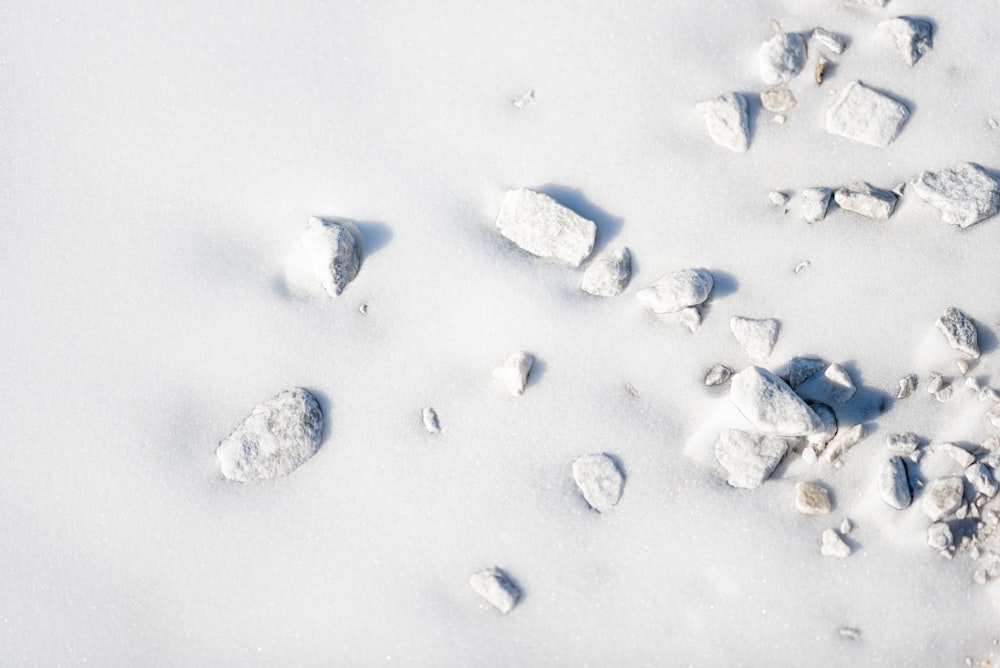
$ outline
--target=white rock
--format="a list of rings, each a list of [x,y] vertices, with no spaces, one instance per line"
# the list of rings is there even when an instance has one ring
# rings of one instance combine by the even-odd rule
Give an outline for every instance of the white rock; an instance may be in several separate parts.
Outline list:
[[[912,455],[920,446],[920,439],[914,432],[906,432],[902,433],[897,433],[889,434],[886,438],[886,446],[889,452],[895,455],[906,456]]]
[[[897,399],[904,399],[909,397],[916,389],[918,385],[918,377],[914,374],[909,374],[909,375],[899,380],[899,389],[897,393]]]
[[[922,510],[932,521],[937,522],[956,510],[962,503],[964,492],[963,479],[958,477],[946,477],[937,479],[924,490],[921,506]]]
[[[956,365],[963,376],[967,375],[970,369],[970,365],[968,360],[961,358],[956,361]],[[977,387],[977,391],[982,388]]]
[[[715,386],[722,385],[730,379],[733,373],[732,369],[720,364],[715,364],[709,371],[704,380],[706,386]]]
[[[835,103],[828,109],[826,117],[826,128],[829,133],[877,147],[886,147],[897,137],[910,113],[906,106],[896,100],[865,86],[856,80],[847,85]]]
[[[824,377],[832,385],[831,395],[833,400],[838,403],[843,403],[851,399],[856,392],[856,388],[850,375],[840,364],[830,364],[824,373]]]
[[[834,55],[841,55],[844,51],[846,47],[844,40],[840,36],[821,27],[816,27],[812,33],[812,40]]]
[[[978,493],[988,498],[993,498],[998,493],[998,485],[994,477],[993,472],[989,467],[982,463],[976,463],[969,466],[965,471],[964,476]]]
[[[713,287],[713,275],[706,269],[685,269],[663,276],[649,287],[639,291],[636,295],[640,301],[656,313],[671,313],[680,311],[685,308],[699,305],[707,299]]]
[[[927,536],[927,542],[930,547],[939,550],[944,550],[952,546],[953,542],[953,536],[951,531],[947,524],[942,522],[935,522],[928,527]]]
[[[948,307],[936,322],[936,326],[942,331],[951,347],[973,358],[978,358],[980,354],[976,325],[961,311],[953,307]]]
[[[865,182],[859,182],[837,190],[834,195],[835,202],[843,209],[870,218],[878,220],[887,220],[893,212],[897,202],[897,196],[889,191],[876,188]]]
[[[849,627],[842,627],[837,630],[841,636],[846,638],[850,640],[857,640],[860,638],[861,634],[860,630],[855,628]]]
[[[523,109],[527,108],[533,104],[535,100],[535,93],[534,89],[531,89],[520,96],[511,100],[511,104],[518,109]]]
[[[715,447],[715,457],[727,472],[727,483],[734,487],[749,489],[757,488],[770,476],[788,451],[788,441],[778,436],[747,432],[733,429],[726,429],[722,433]]]
[[[985,415],[994,427],[1000,428],[1000,404],[994,404],[985,414]]]
[[[944,222],[964,228],[996,215],[1000,210],[1000,182],[976,164],[964,163],[935,172],[924,171],[913,182],[914,190],[923,200],[940,211]]]
[[[773,122],[779,125],[783,125],[787,120],[787,116],[783,114],[777,114],[772,117]]]
[[[900,457],[894,456],[882,462],[877,471],[876,484],[879,495],[886,504],[893,508],[900,510],[907,508],[912,501],[912,495],[904,462]]]
[[[842,522],[840,529],[841,534],[846,535],[853,531],[854,526],[853,522],[849,518],[845,518]]]
[[[330,296],[335,297],[340,295],[348,283],[355,278],[360,268],[361,260],[361,242],[350,229],[350,223],[317,217],[311,217],[301,239],[310,259],[315,274]]]
[[[932,47],[932,27],[929,22],[907,17],[897,17],[882,21],[879,25],[890,34],[904,63],[911,67]]]
[[[803,216],[808,223],[817,223],[824,219],[827,213],[833,190],[828,188],[820,187],[804,189],[801,194],[802,199],[801,210]]]
[[[217,447],[216,454],[221,464],[221,471],[226,478],[242,482],[261,480],[288,475],[312,457],[318,449],[322,438],[323,414],[317,399],[308,391],[301,387],[281,392],[271,399],[256,406],[248,417]]]
[[[518,397],[522,396],[525,390],[529,374],[534,361],[533,356],[522,351],[518,351],[509,356],[504,362],[493,371],[493,377],[501,382],[507,391],[513,396]]]
[[[937,393],[947,386],[947,382],[942,375],[936,372],[930,372],[927,385],[927,392],[933,394]]]
[[[738,93],[727,93],[716,98],[697,104],[696,108],[704,117],[710,137],[716,144],[736,152],[744,152],[748,150],[750,140],[749,125],[746,99]]]
[[[953,443],[941,443],[934,448],[938,451],[946,454],[956,462],[961,468],[966,469],[975,463],[975,457],[967,450]]]
[[[790,110],[796,106],[797,101],[792,91],[788,88],[783,86],[764,89],[760,94],[762,106],[767,110],[773,112],[785,112]]]
[[[768,85],[775,85],[788,82],[802,71],[806,61],[806,50],[804,41],[801,35],[794,33],[780,33],[761,44],[758,54],[759,67],[761,79]]]
[[[502,614],[507,614],[515,607],[521,595],[520,591],[504,572],[497,568],[492,568],[474,574],[469,578],[469,583],[474,592],[479,595]]]
[[[692,332],[698,331],[702,323],[702,318],[701,311],[695,306],[683,308],[675,314],[662,314],[661,317],[669,315],[675,316],[676,320],[688,328]]]
[[[817,484],[804,482],[800,482],[795,485],[795,494],[794,503],[795,507],[800,513],[810,515],[827,514],[833,509],[829,498],[829,494],[827,489]]]
[[[952,399],[954,391],[954,386],[948,385],[940,390],[934,394],[936,400],[943,403],[948,401]]]
[[[789,436],[807,436],[825,431],[823,422],[809,406],[783,381],[766,370],[755,366],[750,366],[732,377],[731,382],[730,397],[740,412],[758,428],[765,432]]]
[[[595,510],[602,513],[611,509],[618,503],[622,495],[624,484],[624,478],[614,459],[604,454],[592,454],[579,457],[572,463],[572,477],[587,503]]]
[[[849,545],[845,542],[835,529],[825,529],[821,535],[821,555],[843,559],[850,556],[852,550]]]
[[[809,404],[812,409],[821,420],[824,426],[823,431],[808,436],[808,441],[815,445],[824,446],[835,437],[837,432],[838,422],[834,412],[828,405],[821,403]]]
[[[804,382],[818,373],[822,372],[828,365],[824,360],[816,358],[794,357],[790,360],[789,371],[789,384],[792,388],[796,388]]]
[[[840,457],[844,455],[847,451],[862,440],[866,434],[866,430],[862,424],[858,424],[850,427],[843,427],[839,429],[837,435],[829,444],[824,452],[824,456],[827,462],[833,464],[838,464]]]
[[[524,250],[539,257],[556,259],[577,267],[592,254],[596,236],[596,224],[580,216],[544,194],[522,188],[507,191],[496,218],[496,227],[502,235]]]
[[[595,258],[584,273],[581,284],[582,290],[589,294],[600,297],[609,297],[619,295],[627,285],[631,277],[631,255],[628,248],[622,247],[612,252],[606,253]]]
[[[429,433],[436,434],[440,433],[441,429],[438,416],[434,408],[430,407],[425,407],[422,411],[422,420],[425,427]]]
[[[766,358],[770,355],[777,340],[779,324],[776,319],[754,319],[737,316],[730,319],[730,327],[734,335],[749,357],[754,360],[761,360]]]
[[[780,208],[785,206],[790,199],[788,195],[779,191],[770,191],[768,194],[768,198],[771,203],[775,206]]]

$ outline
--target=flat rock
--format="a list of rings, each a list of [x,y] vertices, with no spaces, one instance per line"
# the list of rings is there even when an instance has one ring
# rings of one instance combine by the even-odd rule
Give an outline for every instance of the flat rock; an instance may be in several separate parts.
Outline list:
[[[843,559],[849,557],[852,551],[850,547],[837,532],[835,529],[825,529],[821,535],[821,555]]]
[[[826,216],[833,191],[831,189],[823,187],[814,187],[803,190],[801,194],[801,212],[806,221],[810,223],[816,223],[822,221]]]
[[[360,240],[350,228],[351,224],[347,222],[311,216],[301,239],[309,257],[314,272],[320,282],[331,297],[339,296],[349,282],[355,278],[360,268],[362,251]]]
[[[904,63],[911,67],[932,47],[932,27],[929,22],[902,16],[882,21],[879,25],[889,33]]]
[[[812,32],[811,37],[814,42],[834,55],[840,55],[844,52],[846,45],[843,39],[838,35],[821,27],[816,27]]]
[[[963,479],[958,477],[943,477],[935,480],[925,488],[921,505],[922,510],[932,521],[936,522],[944,518],[959,508],[963,501],[964,491]]]
[[[847,84],[838,99],[828,110],[826,116],[826,128],[829,133],[840,136],[869,145],[883,148],[891,144],[900,132],[910,113],[907,107],[897,100],[865,86],[860,81],[854,81]]]
[[[712,274],[706,269],[684,269],[661,277],[648,288],[640,290],[636,295],[638,299],[655,313],[672,313],[701,304],[708,298],[714,283]]]
[[[715,386],[722,385],[730,379],[733,373],[732,369],[722,364],[715,364],[706,375],[704,382],[706,386]]]
[[[751,359],[756,360],[761,360],[769,357],[777,340],[779,324],[776,319],[755,319],[737,316],[730,319],[730,328],[737,340]]]
[[[978,334],[975,324],[959,309],[949,306],[935,324],[943,333],[951,347],[975,359],[980,357],[980,349],[978,343]]]
[[[758,428],[765,432],[789,436],[807,436],[824,431],[823,421],[816,414],[785,382],[765,369],[753,365],[732,376],[731,382],[730,397],[740,412]]]
[[[704,117],[709,135],[716,144],[735,152],[744,152],[748,150],[750,141],[749,125],[746,99],[738,93],[727,93],[713,99],[696,104],[696,108]]]
[[[834,198],[840,208],[876,220],[887,220],[893,212],[897,202],[897,196],[890,191],[876,188],[865,182],[858,182],[835,191]]]
[[[927,544],[934,549],[941,550],[945,550],[953,545],[953,535],[949,526],[943,522],[935,522],[928,527],[927,536]]]
[[[600,255],[593,260],[584,273],[581,284],[581,289],[585,292],[594,296],[603,297],[616,296],[622,292],[627,285],[631,277],[631,254],[628,248],[622,247],[611,252]]]
[[[622,495],[624,484],[624,477],[614,460],[605,454],[601,453],[581,456],[572,463],[572,476],[577,486],[587,503],[595,510],[602,513],[611,509],[618,503]]]
[[[516,605],[521,596],[521,592],[518,588],[503,571],[498,568],[491,568],[474,574],[469,578],[469,583],[474,592],[503,614],[508,614]]]
[[[766,110],[773,112],[785,112],[790,110],[796,106],[797,101],[792,91],[788,88],[784,86],[777,86],[775,87],[767,88],[760,93],[761,103]]]
[[[294,388],[280,393],[271,399],[254,407],[251,413],[218,447],[216,451],[223,475],[228,479],[244,482],[268,479],[288,475],[311,458],[319,448],[323,429],[323,413],[317,400],[307,389]]]
[[[501,234],[524,250],[539,257],[555,259],[577,267],[591,255],[596,238],[596,224],[565,207],[547,195],[522,188],[507,191],[496,218],[496,227]]]
[[[437,414],[434,408],[430,407],[425,407],[422,411],[422,420],[425,427],[428,432],[433,434],[437,434],[441,432],[440,422]]]
[[[922,200],[939,210],[944,222],[965,228],[1000,213],[1000,182],[981,167],[973,163],[963,163],[952,167],[943,169],[937,172],[926,171],[919,174],[913,182],[914,190]]]
[[[806,52],[805,43],[801,35],[794,33],[780,33],[762,43],[758,52],[758,59],[760,75],[764,83],[771,86],[788,82],[802,71],[806,61]]]
[[[828,363],[821,359],[817,358],[793,357],[790,362],[789,369],[789,384],[792,388],[796,388],[810,378],[826,369]]]
[[[727,472],[729,485],[739,488],[752,489],[759,487],[772,473],[787,453],[788,447],[787,440],[778,436],[747,432],[734,429],[726,429],[722,433],[715,447],[715,457]]]
[[[822,486],[817,484],[804,482],[800,482],[795,485],[795,493],[794,504],[797,511],[803,514],[810,515],[826,514],[832,510],[832,505],[829,498],[828,490]]]
[[[975,463],[968,467],[963,474],[965,478],[978,493],[988,498],[992,498],[997,495],[998,489],[998,485],[994,477],[992,468],[983,463]]]
[[[504,362],[493,371],[493,377],[501,382],[505,388],[512,396],[519,397],[523,395],[534,360],[533,356],[522,351],[518,351],[509,356]]]
[[[907,508],[912,503],[912,495],[904,462],[899,456],[893,456],[883,462],[877,470],[876,483],[879,495],[884,502],[891,507],[900,510]]]

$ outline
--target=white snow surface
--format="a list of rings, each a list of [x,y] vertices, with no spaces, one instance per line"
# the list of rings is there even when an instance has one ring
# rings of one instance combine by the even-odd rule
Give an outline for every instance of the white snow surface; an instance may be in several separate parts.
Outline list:
[[[1000,7],[994,0],[893,0],[886,6],[823,0],[659,3],[257,2],[83,3],[11,0],[0,5],[0,307],[0,400],[5,416],[4,463],[0,470],[0,664],[77,666],[958,665],[995,656],[1000,584],[975,585],[968,559],[945,560],[927,546],[920,492],[902,512],[882,503],[874,483],[886,433],[913,431],[931,442],[979,443],[997,432],[963,386],[947,404],[922,391],[894,401],[898,378],[937,371],[954,376],[954,352],[932,323],[951,304],[976,318],[982,352],[971,373],[994,386],[999,376],[997,218],[960,230],[907,189],[889,222],[875,225],[836,209],[818,226],[776,210],[761,193],[804,189],[866,181],[884,186],[965,161],[999,169],[1000,72],[993,66]],[[794,355],[840,361],[858,383],[858,395],[836,409],[842,425],[863,423],[874,433],[841,456],[842,468],[789,456],[759,489],[733,489],[722,479],[712,448],[725,427],[748,428],[720,388],[702,384],[712,364],[744,365],[728,319],[748,312],[776,317],[783,330],[767,365],[778,374]],[[819,24],[850,42],[820,87],[805,73],[789,82],[799,102],[781,126],[750,104],[751,148],[741,155],[712,146],[695,105],[724,91],[759,92],[757,51],[774,21],[800,34]],[[521,186],[545,193],[597,225],[596,252],[623,245],[633,250],[633,280],[619,298],[595,299],[579,290],[583,270],[537,258],[504,241],[493,226],[504,192]],[[214,450],[250,408],[287,387],[312,390],[329,420],[318,452],[290,476],[243,485],[222,478]],[[854,79],[891,92],[913,111],[902,134],[883,150],[831,136],[824,112]],[[331,300],[313,274],[298,236],[312,215],[356,220],[364,246],[363,268],[339,298]],[[673,267],[706,267],[716,281],[698,333],[659,321],[633,295]],[[626,495],[611,514],[590,512],[574,486],[569,467],[579,453],[612,452],[628,475]],[[934,50],[911,69],[886,47],[877,22],[900,13],[934,20]],[[496,564],[515,579],[524,596],[506,617],[487,608],[469,587],[468,576]],[[489,372],[518,348],[539,356],[527,393],[512,401]],[[801,517],[790,505],[795,482],[823,483],[836,501],[836,517]],[[822,557],[818,537],[844,515],[856,523],[847,560]],[[416,415],[434,405],[447,427],[431,438]],[[510,104],[533,89],[531,106]]]

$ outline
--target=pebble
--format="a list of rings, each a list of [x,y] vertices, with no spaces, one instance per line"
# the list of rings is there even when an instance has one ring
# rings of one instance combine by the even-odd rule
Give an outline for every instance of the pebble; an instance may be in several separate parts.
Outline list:
[[[896,396],[897,399],[904,399],[909,397],[916,389],[918,385],[918,377],[914,374],[910,374],[898,381],[899,385],[899,389]]]
[[[994,427],[1000,428],[1000,404],[996,404],[988,410],[985,415]]]
[[[512,396],[519,397],[523,395],[534,360],[533,356],[522,351],[518,351],[509,356],[501,365],[495,368],[492,374],[494,378],[500,381],[504,387]]]
[[[796,388],[804,382],[827,367],[827,363],[824,360],[816,358],[794,357],[790,360],[789,371],[789,383],[792,388]]]
[[[748,150],[750,141],[749,125],[746,100],[744,96],[734,92],[725,94],[713,99],[696,104],[696,108],[704,117],[710,138],[718,145],[736,152],[744,152]]]
[[[979,401],[986,401],[988,400],[996,402],[1000,402],[1000,392],[993,388],[985,387],[981,391],[979,397]]]
[[[902,433],[897,433],[889,434],[886,438],[886,446],[889,452],[894,455],[905,456],[911,456],[920,446],[920,439],[914,432],[906,432]]]
[[[838,423],[835,413],[828,405],[821,403],[812,403],[810,406],[814,412],[820,419],[823,424],[823,431],[808,436],[808,441],[815,445],[824,446],[836,436]]]
[[[748,432],[734,429],[726,429],[721,434],[715,448],[716,459],[726,471],[728,484],[736,488],[753,489],[758,487],[770,476],[789,450],[787,440],[778,436]]]
[[[987,498],[992,498],[996,496],[999,488],[992,471],[988,466],[982,463],[976,463],[971,465],[965,470],[964,477],[978,493]]]
[[[849,557],[852,551],[850,547],[837,532],[835,529],[825,529],[821,535],[821,555],[843,559]]]
[[[839,429],[837,435],[830,443],[824,452],[824,455],[827,462],[835,465],[840,463],[838,459],[851,448],[862,440],[867,433],[865,428],[861,423],[847,428]]]
[[[495,567],[472,574],[469,580],[469,584],[472,590],[501,613],[506,615],[515,607],[521,595],[520,590],[501,569]]]
[[[831,189],[823,187],[814,187],[803,190],[801,194],[802,198],[801,209],[802,214],[806,221],[810,223],[816,223],[822,221],[826,216],[833,191]]]
[[[852,532],[855,527],[853,523],[849,518],[845,518],[842,522],[840,529],[841,534],[846,535]]]
[[[958,477],[945,477],[934,480],[924,491],[921,507],[923,511],[932,521],[937,522],[956,510],[962,503],[964,492],[963,479]]]
[[[360,240],[349,228],[349,223],[316,217],[311,217],[301,239],[310,259],[314,273],[327,292],[332,297],[337,297],[356,276],[360,268],[362,251]]]
[[[730,379],[734,372],[728,367],[721,364],[715,364],[709,371],[706,376],[704,382],[706,386],[716,386],[724,384]]]
[[[779,125],[783,125],[787,120],[787,116],[783,114],[777,114],[772,117],[773,122]]]
[[[805,436],[824,431],[823,422],[801,398],[782,380],[766,370],[755,366],[750,366],[732,377],[731,382],[730,397],[740,412],[758,428],[769,433],[775,433],[786,436]]]
[[[953,443],[946,443],[936,445],[935,450],[946,454],[956,462],[961,467],[965,469],[971,466],[975,463],[975,457],[967,450]]]
[[[948,307],[935,324],[943,333],[951,347],[975,359],[980,356],[980,349],[978,343],[978,334],[975,324],[961,311],[953,307]]]
[[[906,106],[894,99],[865,86],[860,81],[851,81],[845,88],[837,100],[828,110],[826,116],[826,128],[829,133],[840,136],[872,146],[884,148],[893,142],[899,134],[910,113]]]
[[[967,377],[964,382],[964,384],[967,388],[971,390],[978,396],[981,392],[983,388],[982,387],[977,379],[973,377]]]
[[[812,32],[812,40],[827,50],[835,55],[841,55],[844,51],[846,47],[844,40],[840,36],[821,27],[816,27]]]
[[[932,47],[932,27],[929,22],[908,17],[896,17],[882,21],[879,25],[890,34],[904,63],[911,67]]]
[[[811,515],[825,514],[831,512],[832,508],[827,489],[817,484],[804,482],[800,482],[795,485],[795,493],[794,504],[796,509],[802,514]]]
[[[928,527],[927,534],[927,542],[930,547],[939,550],[945,550],[952,546],[953,542],[953,535],[948,525],[942,522],[935,522]]]
[[[434,408],[430,407],[425,407],[422,412],[422,420],[425,427],[430,434],[437,434],[441,432],[441,429],[438,416]]]
[[[934,394],[936,400],[943,403],[949,401],[953,396],[954,390],[953,386],[949,385],[940,390]]]
[[[592,296],[607,297],[616,296],[622,292],[627,285],[631,277],[631,254],[628,248],[622,247],[611,252],[603,254],[595,258],[584,273],[581,284],[581,289]]]
[[[524,109],[532,105],[535,100],[535,89],[531,89],[520,96],[511,100],[511,105],[518,109]]]
[[[707,299],[714,285],[712,273],[704,269],[684,269],[661,277],[648,288],[640,290],[636,295],[639,300],[656,313],[671,313],[680,311],[685,308],[699,305]]]
[[[996,215],[1000,210],[1000,183],[980,166],[972,163],[963,163],[952,167],[943,169],[937,172],[926,171],[917,176],[912,185],[919,197],[939,211],[944,222],[964,228]]]
[[[876,188],[865,182],[858,182],[839,189],[834,193],[834,199],[840,208],[876,220],[887,220],[894,211],[897,201],[897,196],[890,191]]]
[[[616,506],[622,495],[624,484],[624,477],[614,460],[604,453],[580,456],[572,463],[572,476],[578,488],[589,505],[598,512],[603,513]]]
[[[560,204],[547,195],[521,188],[507,191],[496,218],[496,226],[500,234],[527,252],[542,258],[552,258],[579,267],[592,253],[596,237],[596,223],[586,219]]]
[[[878,468],[876,478],[876,484],[879,495],[886,504],[895,509],[900,510],[907,508],[912,503],[912,494],[909,484],[905,464],[899,456],[893,456],[883,462]]]
[[[775,85],[788,82],[802,71],[806,61],[806,48],[802,36],[796,33],[780,33],[761,44],[758,54],[759,67],[761,79],[768,85]]]
[[[767,88],[760,93],[761,103],[766,110],[773,112],[785,112],[790,110],[796,106],[797,101],[792,91],[788,88],[784,86]]]
[[[968,360],[961,358],[956,361],[956,365],[960,372],[963,376],[967,375],[970,369],[970,365]]]
[[[789,202],[789,195],[779,191],[770,191],[768,194],[769,201],[776,207],[783,207]]]
[[[283,392],[253,408],[251,414],[217,447],[216,454],[220,462],[222,474],[228,479],[244,482],[268,479],[288,475],[311,458],[319,448],[324,424],[322,410],[315,396],[303,388],[294,388]]]
[[[730,327],[734,335],[749,357],[754,360],[761,360],[769,357],[777,340],[779,324],[776,319],[755,319],[737,316],[730,319]]]
[[[985,585],[988,581],[988,576],[985,570],[980,569],[974,572],[973,578],[974,582],[980,585]]]

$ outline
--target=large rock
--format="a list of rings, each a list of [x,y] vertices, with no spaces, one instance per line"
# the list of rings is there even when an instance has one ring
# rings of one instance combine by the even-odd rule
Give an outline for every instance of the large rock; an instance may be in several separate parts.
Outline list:
[[[581,289],[588,294],[601,297],[609,297],[619,295],[627,285],[631,276],[631,255],[628,248],[622,247],[611,252],[603,254],[595,258],[584,273],[581,284]]]
[[[539,257],[556,259],[577,267],[591,255],[596,238],[596,224],[563,206],[547,195],[522,188],[508,191],[504,198],[496,218],[496,227],[501,234],[524,250]]]
[[[360,268],[361,260],[361,242],[350,229],[350,223],[317,217],[311,217],[305,231],[300,236],[310,258],[314,272],[331,297],[339,296],[349,282],[355,278]]]
[[[828,109],[826,117],[826,126],[829,133],[877,147],[886,147],[897,137],[910,113],[906,106],[896,100],[865,86],[861,82],[855,81],[847,84],[837,101]]]
[[[890,34],[904,63],[911,67],[932,47],[932,25],[926,21],[903,16],[882,21],[879,25]]]
[[[802,70],[806,61],[806,52],[805,43],[801,35],[794,33],[779,33],[761,44],[758,53],[758,59],[760,75],[764,83],[770,86],[786,83],[799,74]]]
[[[696,104],[696,108],[704,117],[709,135],[716,144],[736,152],[744,152],[748,150],[750,141],[749,125],[746,99],[738,93],[727,93],[716,98]]]
[[[288,475],[312,457],[318,449],[322,438],[323,414],[317,399],[308,391],[302,388],[295,388],[280,393],[271,399],[258,405],[233,433],[220,443],[216,451],[223,475],[228,479],[246,482]]]
[[[498,568],[491,568],[474,574],[469,578],[469,583],[474,592],[495,608],[502,614],[508,614],[516,605],[521,596],[520,590],[503,571]]]
[[[749,489],[757,488],[770,476],[789,450],[787,440],[779,436],[754,433],[733,429],[726,429],[722,433],[715,447],[715,457],[727,472],[727,483],[734,487]]]
[[[806,436],[823,432],[825,428],[822,419],[782,380],[763,368],[751,366],[732,376],[731,382],[730,397],[740,412],[758,428],[765,432],[788,436]]]
[[[619,501],[623,492],[624,482],[624,477],[614,460],[610,457],[602,453],[581,456],[574,461],[572,467],[572,474],[574,481],[587,503],[595,510],[602,513],[612,509]]]
[[[943,333],[952,348],[973,358],[979,358],[980,354],[977,329],[974,323],[959,309],[949,306],[935,324]]]
[[[964,163],[935,172],[926,171],[917,176],[912,185],[915,192],[926,202],[940,211],[944,222],[965,228],[1000,213],[1000,183],[980,166],[972,163]]]
[[[762,360],[769,357],[777,340],[779,323],[776,319],[753,319],[740,316],[730,318],[730,327],[735,337],[749,357],[754,360]]]
[[[837,190],[834,195],[834,199],[840,208],[874,220],[887,220],[893,212],[897,202],[897,196],[890,191],[876,188],[865,182],[857,182]]]
[[[696,306],[704,302],[708,298],[714,283],[712,274],[706,269],[685,269],[663,276],[649,287],[639,291],[635,296],[655,313],[672,313],[679,312],[686,308]]]

